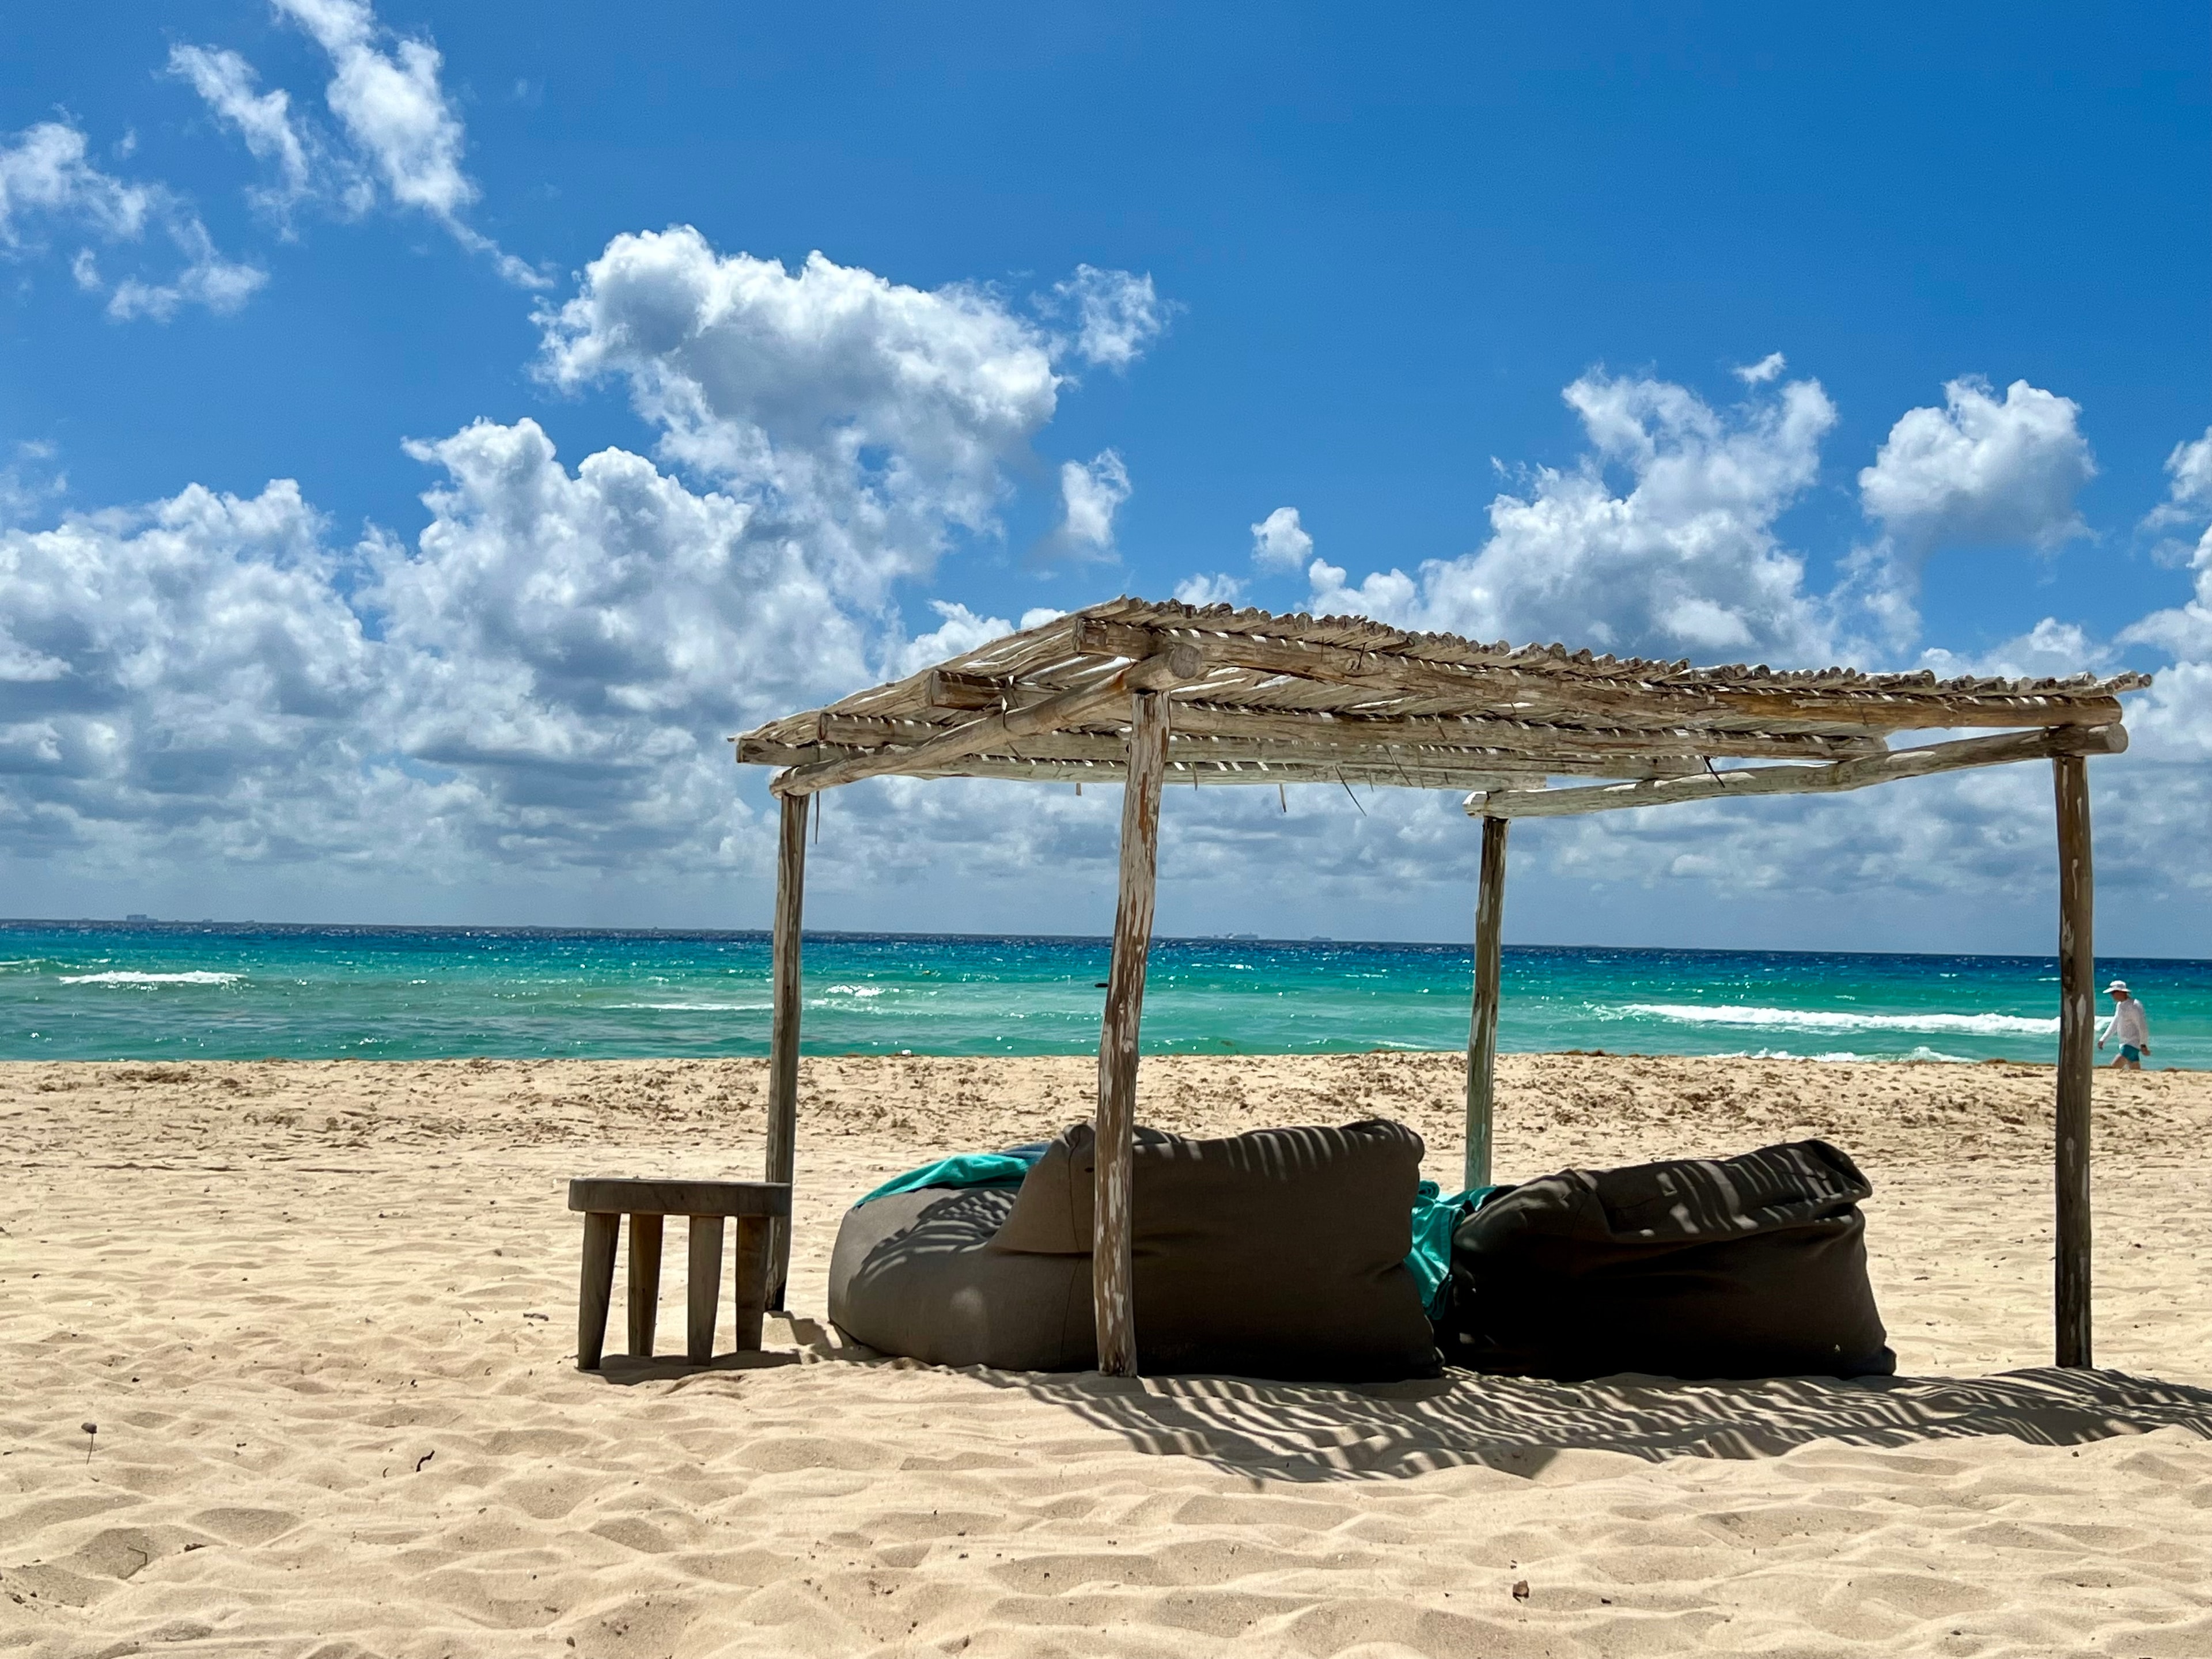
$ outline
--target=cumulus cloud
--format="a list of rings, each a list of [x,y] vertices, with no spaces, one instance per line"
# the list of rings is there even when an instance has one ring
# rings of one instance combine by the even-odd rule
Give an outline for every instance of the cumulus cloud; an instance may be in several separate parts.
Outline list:
[[[1994,544],[2026,543],[2046,550],[2087,532],[2074,499],[2097,471],[2087,440],[2079,428],[2080,407],[2071,400],[2015,380],[1998,402],[1987,381],[1970,376],[1946,383],[1946,408],[1916,408],[1898,419],[1873,463],[1858,475],[1865,511],[1910,549],[1947,544]]]
[[[1085,362],[1125,371],[1165,327],[1166,308],[1158,295],[1152,277],[1082,264],[1073,276],[1054,285],[1044,307],[1048,315],[1071,316],[1076,329],[1073,349]]]
[[[2169,479],[2168,497],[2143,518],[2141,529],[2160,538],[2154,551],[2161,562],[2177,563],[2201,562],[2212,556],[2212,427],[2203,437],[2177,445],[2165,463]],[[2194,543],[2172,533],[2182,530],[2195,532]]]
[[[1765,384],[1779,378],[1786,368],[1786,360],[1783,353],[1775,350],[1752,364],[1738,367],[1732,372],[1747,385],[1754,386]]]
[[[0,529],[30,521],[66,491],[66,476],[53,465],[57,451],[52,444],[40,441],[18,443],[7,464],[0,466]]]
[[[1180,602],[1199,607],[1241,604],[1243,597],[1243,584],[1224,574],[1200,574],[1186,578],[1173,589],[1173,598]]]
[[[430,881],[519,870],[668,872],[752,867],[763,854],[724,738],[764,720],[953,654],[1058,613],[1033,608],[1014,622],[942,602],[929,631],[908,638],[895,598],[959,531],[990,528],[1012,463],[1053,415],[1058,387],[1047,337],[976,290],[922,293],[817,260],[801,271],[715,256],[691,234],[617,243],[586,276],[578,305],[546,317],[546,375],[560,386],[620,376],[661,431],[664,455],[699,478],[617,447],[566,464],[536,421],[483,422],[406,447],[435,474],[420,534],[340,545],[290,482],[244,501],[192,488],[143,510],[77,516],[51,530],[0,532],[0,853],[65,852],[103,868],[200,857],[398,871]],[[851,795],[839,823],[878,860],[910,856],[894,796],[882,787]],[[1113,498],[1127,480],[1110,451],[1079,470],[1098,495],[1077,527],[1110,540]],[[975,841],[1043,835],[956,793],[939,800]],[[6,504],[38,510],[28,482]]]
[[[143,316],[167,321],[183,305],[198,305],[220,314],[237,310],[266,280],[265,271],[222,257],[198,216],[181,198],[163,185],[124,180],[91,163],[85,133],[64,122],[46,122],[28,128],[0,146],[0,248],[18,258],[40,250],[40,231],[68,230],[92,235],[112,248],[142,243],[150,228],[162,232],[184,263],[159,277],[134,274],[110,284],[91,248],[81,246],[70,264],[73,280],[86,292],[107,295],[107,314],[118,321]]]
[[[1045,558],[1078,562],[1110,559],[1115,556],[1114,521],[1118,510],[1129,498],[1133,489],[1126,465],[1116,451],[1108,448],[1088,463],[1065,462],[1060,469],[1061,520],[1039,550]]]
[[[776,261],[717,253],[696,229],[618,236],[586,270],[578,296],[545,316],[541,374],[555,386],[576,387],[615,376],[626,382],[638,412],[661,428],[660,453],[674,461],[835,529],[823,548],[849,580],[887,581],[928,569],[956,531],[994,532],[1007,465],[1021,458],[1056,410],[1059,384],[1048,338],[983,290],[960,285],[925,292],[813,254],[795,273]]]
[[[278,482],[249,500],[191,487],[142,513],[112,512],[73,519],[52,531],[0,532],[0,837],[17,854],[73,847],[246,857],[299,856],[306,842],[357,840],[358,826],[324,835],[357,808],[366,788],[361,711],[376,690],[370,641],[334,589],[335,568],[320,544],[321,525],[293,484]]]
[[[1372,574],[1355,587],[1341,568],[1313,562],[1313,609],[1359,611],[1406,627],[1450,630],[1478,638],[1574,641],[1618,653],[1758,655],[1779,662],[1802,662],[1827,655],[1834,632],[1825,606],[1804,588],[1802,558],[1781,545],[1774,523],[1817,477],[1820,442],[1836,422],[1836,410],[1817,381],[1797,380],[1723,411],[1684,387],[1656,379],[1591,374],[1575,380],[1563,395],[1582,420],[1590,448],[1571,469],[1534,468],[1522,494],[1499,494],[1487,510],[1492,535],[1481,549],[1456,559],[1425,562],[1413,576],[1397,570]]]
[[[1261,568],[1294,570],[1305,567],[1314,553],[1314,538],[1302,527],[1298,508],[1285,507],[1274,509],[1261,521],[1251,526],[1253,563]]]

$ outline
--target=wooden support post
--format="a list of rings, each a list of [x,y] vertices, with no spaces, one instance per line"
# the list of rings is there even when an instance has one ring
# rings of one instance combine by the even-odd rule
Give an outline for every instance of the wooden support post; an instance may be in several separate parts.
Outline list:
[[[589,1212],[585,1217],[579,1304],[577,1368],[588,1371],[600,1369],[611,1302],[612,1278],[616,1263],[620,1214]]]
[[[788,1184],[793,1178],[800,1029],[801,933],[806,832],[810,796],[787,795],[781,798],[781,817],[772,952],[773,1004],[769,1088],[765,1180]],[[784,1307],[791,1242],[791,1222],[787,1216],[771,1221],[765,1307],[780,1310]]]
[[[769,1217],[743,1216],[737,1218],[733,1270],[734,1350],[744,1353],[761,1349],[772,1223]]]
[[[2093,858],[2086,760],[2079,756],[2059,756],[2053,763],[2059,857],[2061,1019],[2056,1105],[2056,1364],[2063,1367],[2089,1367],[2092,1359],[2091,1108],[2095,1033]]]
[[[687,1285],[687,1358],[694,1364],[703,1364],[712,1358],[717,1319],[725,1224],[723,1216],[694,1215],[689,1218]]]
[[[1491,1184],[1492,1166],[1492,1116],[1497,1023],[1499,1009],[1502,964],[1502,927],[1508,818],[1484,817],[1475,927],[1474,991],[1466,1087],[1466,1122],[1462,1188],[1472,1189]]]
[[[660,1214],[632,1214],[629,1218],[630,1242],[627,1300],[629,1353],[634,1358],[649,1358],[653,1356],[659,1287],[664,1218]]]
[[[1139,691],[1131,696],[1132,719],[1121,836],[1118,898],[1100,1047],[1096,1143],[1093,1280],[1098,1368],[1106,1375],[1134,1376],[1138,1367],[1133,1306],[1133,1153],[1140,1017],[1153,916],[1159,811],[1170,730],[1169,701],[1164,692]]]

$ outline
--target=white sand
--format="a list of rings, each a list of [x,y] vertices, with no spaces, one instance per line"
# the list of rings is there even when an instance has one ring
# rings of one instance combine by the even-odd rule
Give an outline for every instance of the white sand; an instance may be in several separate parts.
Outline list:
[[[2212,1655],[2211,1076],[2100,1073],[2098,1374],[2001,1376],[2049,1360],[2048,1069],[1547,1057],[1505,1063],[1501,1176],[1827,1134],[1868,1169],[1877,1289],[1906,1374],[1899,1386],[1548,1384],[1469,1379],[1372,1389],[941,1372],[842,1354],[817,1320],[836,1216],[858,1191],[935,1151],[1037,1137],[1086,1112],[1086,1061],[809,1061],[793,1308],[757,1360],[573,1370],[578,1221],[562,1206],[571,1173],[757,1175],[763,1069],[755,1062],[0,1066],[0,1127],[18,1171],[0,1227],[0,1653],[306,1655]],[[1145,1120],[1204,1131],[1389,1113],[1430,1137],[1431,1174],[1455,1176],[1457,1062],[1441,1055],[1147,1061]],[[682,1342],[681,1236],[663,1289],[663,1346]]]

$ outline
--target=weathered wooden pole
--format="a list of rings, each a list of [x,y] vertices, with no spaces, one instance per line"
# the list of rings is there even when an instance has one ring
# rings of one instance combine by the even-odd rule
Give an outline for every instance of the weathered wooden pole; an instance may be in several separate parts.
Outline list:
[[[2053,758],[2059,860],[2061,1019],[2056,1104],[2056,1253],[2055,1281],[2056,1363],[2063,1368],[2092,1365],[2091,1108],[2095,1031],[2093,867],[2090,808],[2084,757],[2065,754]]]
[[[800,1029],[801,934],[806,830],[811,795],[781,796],[776,896],[772,947],[773,1007],[768,1098],[766,1180],[787,1183],[793,1180]],[[775,1311],[784,1309],[791,1241],[791,1220],[779,1217],[771,1223],[766,1307]]]
[[[1489,1185],[1492,1182],[1493,1085],[1502,969],[1502,923],[1508,819],[1485,816],[1476,909],[1474,996],[1468,1061],[1463,1188],[1471,1189]]]
[[[1093,1270],[1097,1364],[1104,1375],[1134,1376],[1138,1368],[1133,1304],[1133,1151],[1140,1017],[1153,916],[1160,800],[1168,751],[1170,713],[1165,691],[1133,691],[1121,835],[1118,898],[1101,1038],[1097,1115]]]

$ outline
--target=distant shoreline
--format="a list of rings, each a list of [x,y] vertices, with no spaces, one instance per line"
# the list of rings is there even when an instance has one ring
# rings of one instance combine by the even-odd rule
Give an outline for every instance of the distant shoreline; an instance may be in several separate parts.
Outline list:
[[[768,928],[639,928],[429,923],[290,922],[218,920],[0,917],[0,930],[68,929],[87,932],[385,936],[393,937],[684,941],[769,942]],[[1970,951],[1946,951],[1585,943],[1515,943],[1509,940],[1503,949],[1524,955],[1600,953],[1626,956],[1943,961],[1960,960],[2012,963],[2056,963],[2056,954]],[[802,940],[1110,946],[1110,934],[832,929],[808,927]],[[1472,956],[1472,942],[1324,937],[1277,937],[1238,933],[1153,936],[1153,947],[1239,945],[1275,950],[1311,947],[1455,952]],[[2142,963],[2175,967],[2212,967],[2212,958],[2100,953],[2100,963]]]

